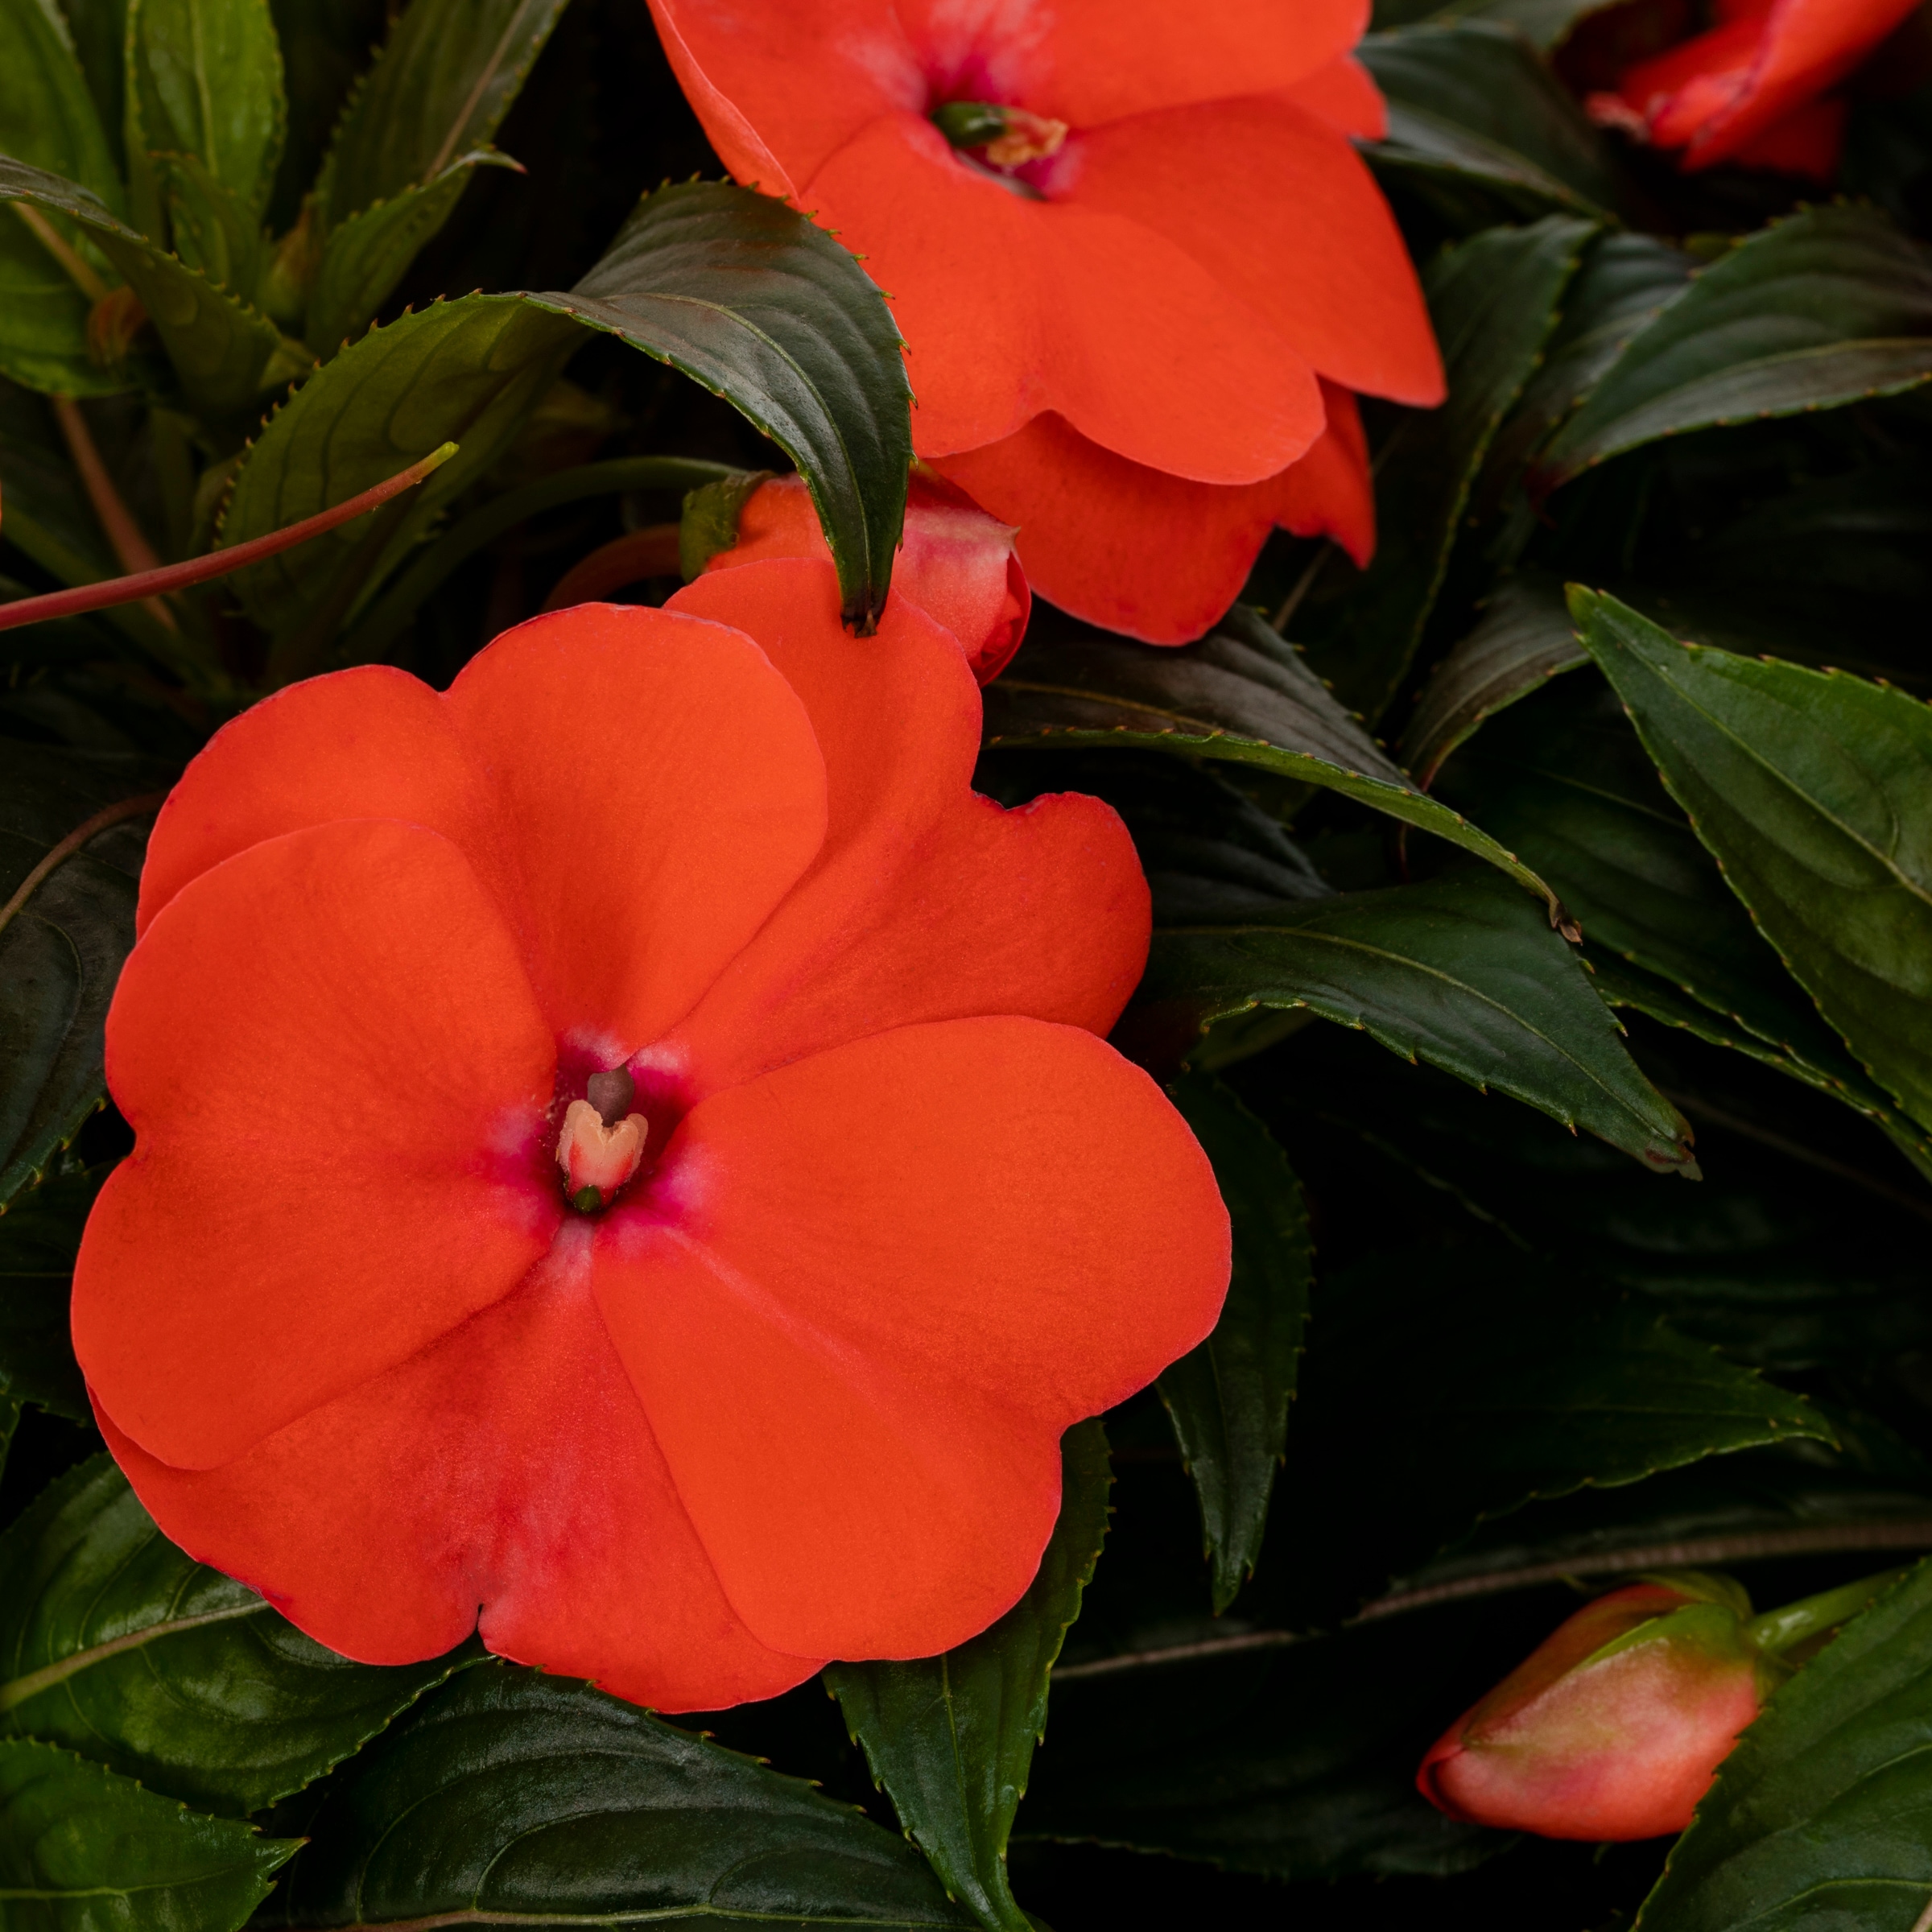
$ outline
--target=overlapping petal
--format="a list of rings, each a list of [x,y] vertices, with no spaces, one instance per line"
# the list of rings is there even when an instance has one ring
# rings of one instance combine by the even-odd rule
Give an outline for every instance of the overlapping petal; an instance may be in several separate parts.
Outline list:
[[[1240,484],[1270,474],[1303,452],[1323,427],[1319,397],[1311,370],[1269,322],[1181,250],[1134,219],[1073,201],[1029,200],[961,160],[926,120],[904,114],[875,121],[835,155],[811,181],[807,197],[824,221],[868,258],[908,341],[915,448],[930,459],[1006,437],[1046,408],[1061,412],[1092,440],[1129,458],[1201,481]]]
[[[108,1443],[163,1530],[191,1554],[258,1588],[299,1626],[358,1661],[393,1664],[440,1654],[477,1629],[498,1655],[597,1680],[614,1694],[667,1710],[705,1708],[774,1695],[814,1673],[820,1660],[775,1653],[753,1637],[726,1600],[589,1293],[589,1229],[578,1223],[568,1240],[512,1294],[428,1348],[288,1425],[225,1467],[200,1472],[169,1468],[101,1413]]]
[[[1019,526],[1018,551],[1030,581],[1045,597],[1086,621],[1156,644],[1183,644],[1204,634],[1237,597],[1268,530],[1278,525],[1301,535],[1329,535],[1363,564],[1374,549],[1374,503],[1366,444],[1352,395],[1324,385],[1329,427],[1303,459],[1261,483],[1229,489],[1193,482],[1126,461],[1084,440],[1060,418],[1045,415],[1005,441],[944,459],[938,467],[993,514]]]
[[[874,638],[855,640],[838,625],[836,582],[828,566],[775,559],[699,579],[673,600],[677,609],[705,616],[731,612],[757,634],[808,709],[828,770],[830,827],[815,869],[651,1059],[693,1092],[705,1092],[809,1053],[892,1026],[991,1012],[1020,1014],[1105,1034],[1125,1005],[1144,966],[1151,921],[1147,890],[1129,834],[1111,808],[1084,795],[1051,796],[1010,812],[969,791],[980,729],[977,693],[950,636],[895,595]]]
[[[316,827],[255,845],[188,885],[155,920],[124,970],[107,1028],[107,1074],[138,1147],[109,1179],[85,1230],[72,1322],[80,1364],[107,1411],[151,1452],[176,1465],[204,1468],[232,1459],[275,1429],[394,1365],[508,1292],[547,1248],[561,1214],[555,1193],[533,1184],[530,1151],[551,1098],[555,1047],[500,912],[454,845],[423,828],[368,819]]]
[[[597,1297],[729,1598],[762,1640],[781,1649],[849,1656],[921,1654],[964,1641],[1013,1602],[1033,1573],[1058,1508],[1058,1437],[1067,1425],[1120,1400],[1212,1327],[1228,1276],[1227,1224],[1207,1160],[1152,1081],[1085,1031],[1001,1016],[902,1028],[811,1056],[703,1100],[684,1121],[667,1160],[667,1193],[640,1208],[595,1257]]]

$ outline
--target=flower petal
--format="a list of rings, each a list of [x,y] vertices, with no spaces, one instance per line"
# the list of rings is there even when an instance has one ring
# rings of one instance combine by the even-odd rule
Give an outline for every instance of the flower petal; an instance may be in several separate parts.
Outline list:
[[[877,636],[855,640],[838,625],[836,578],[827,564],[774,559],[701,577],[673,600],[678,609],[739,622],[757,636],[809,710],[828,771],[831,822],[819,862],[662,1048],[663,1066],[699,1094],[862,1035],[916,1022],[1004,1012],[1107,1032],[1131,993],[1145,963],[1150,921],[1147,891],[1129,834],[1109,807],[1080,795],[1052,796],[1009,812],[969,789],[981,729],[978,694],[952,635],[894,593]]]
[[[613,1694],[666,1710],[708,1709],[777,1694],[817,1670],[820,1660],[774,1653],[753,1637],[729,1605],[687,1517],[586,1286],[588,1240],[566,1237],[556,1261],[538,1269],[517,1291],[409,1360],[301,1418],[221,1468],[194,1472],[168,1468],[133,1442],[103,1408],[100,1422],[118,1459],[157,1523],[191,1554],[251,1584],[316,1640],[364,1662],[398,1664],[441,1653],[477,1628],[498,1655],[597,1681]]]
[[[1043,409],[1058,410],[1092,440],[1133,460],[1201,481],[1241,484],[1268,476],[1303,452],[1321,431],[1320,398],[1309,367],[1262,316],[1166,237],[1119,213],[1023,196],[961,159],[925,120],[904,114],[875,122],[835,155],[809,184],[805,198],[857,253],[889,297],[907,342],[916,449],[930,458],[1010,436]]]
[[[113,1173],[89,1220],[75,1274],[72,1331],[83,1371],[123,1430],[163,1460],[191,1468],[224,1463],[284,1424],[408,1356],[509,1291],[546,1247],[562,1212],[556,1187],[535,1180],[530,1150],[551,1096],[555,1046],[498,911],[453,844],[419,828],[361,820],[314,828],[255,845],[186,886],[155,920],[125,967],[106,1027],[108,1081],[137,1136],[136,1151]]]
[[[1376,82],[1360,59],[1351,54],[1340,57],[1281,92],[1283,97],[1352,139],[1373,141],[1385,138],[1388,125],[1387,105]]]
[[[964,1641],[1010,1606],[1030,1580],[1056,1514],[1060,1432],[1140,1388],[1212,1327],[1228,1280],[1229,1230],[1210,1167],[1183,1122],[1149,1077],[1085,1032],[1022,1019],[985,1018],[902,1029],[807,1059],[704,1100],[684,1119],[650,1202],[612,1215],[627,1239],[598,1245],[592,1277],[598,1300],[682,1496],[734,1608],[763,1641],[781,1649],[848,1657],[923,1655]]]
[[[1206,633],[1238,596],[1269,529],[1278,524],[1300,535],[1328,535],[1363,564],[1375,546],[1373,485],[1358,413],[1349,394],[1324,384],[1329,428],[1303,460],[1261,483],[1232,489],[1194,483],[1129,462],[1086,440],[1057,415],[1043,415],[1002,442],[946,458],[935,465],[994,514],[1019,526],[1018,551],[1030,581],[1043,597],[1084,620],[1154,644],[1184,644]]]
[[[1323,377],[1355,390],[1428,407],[1446,394],[1443,373],[1422,293],[1404,242],[1378,186],[1344,134],[1285,99],[1249,98],[1156,111],[1117,122],[1079,140],[1070,168],[1066,205],[1109,212],[1156,229],[1270,324]]]
[[[749,638],[673,612],[591,604],[535,618],[505,634],[464,669],[445,700],[498,808],[497,832],[535,985],[555,1034],[619,1059],[658,1035],[689,1008],[767,918],[819,851],[826,825],[824,765],[804,708]]]

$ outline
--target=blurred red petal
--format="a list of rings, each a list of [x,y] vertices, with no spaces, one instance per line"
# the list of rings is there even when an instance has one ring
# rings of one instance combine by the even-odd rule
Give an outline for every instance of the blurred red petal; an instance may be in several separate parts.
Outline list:
[[[1377,85],[1360,60],[1352,54],[1343,56],[1282,91],[1282,97],[1315,116],[1340,133],[1357,140],[1374,141],[1385,138],[1388,122],[1386,104]]]
[[[599,1244],[593,1280],[613,1340],[642,1398],[678,1488],[733,1604],[762,1641],[782,1649],[852,1657],[924,1655],[971,1637],[1011,1604],[1030,1579],[1057,1513],[1060,1432],[1136,1389],[1212,1327],[1228,1281],[1227,1222],[1207,1159],[1152,1080],[1088,1034],[997,1017],[902,1029],[808,1058],[705,1100],[687,1116],[667,1158],[672,1207],[614,1216],[629,1245]]]

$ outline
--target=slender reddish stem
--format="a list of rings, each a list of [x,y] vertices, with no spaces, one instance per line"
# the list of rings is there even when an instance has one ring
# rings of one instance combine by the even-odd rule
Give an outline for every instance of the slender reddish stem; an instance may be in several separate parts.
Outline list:
[[[299,544],[364,514],[418,484],[456,452],[456,444],[447,444],[396,476],[328,510],[262,537],[175,564],[37,597],[0,603],[0,630],[73,615],[187,589]]]

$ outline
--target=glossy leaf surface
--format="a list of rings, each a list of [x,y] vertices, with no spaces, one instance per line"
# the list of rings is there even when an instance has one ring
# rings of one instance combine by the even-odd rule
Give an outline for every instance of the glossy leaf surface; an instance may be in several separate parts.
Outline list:
[[[556,1927],[628,1922],[865,1928],[886,1932],[969,1926],[912,1845],[809,1788],[583,1685],[489,1662],[464,1672],[309,1798],[286,1806],[273,1823],[310,1836],[262,1922],[302,1927],[372,1926],[455,1915],[485,1923],[531,1914]],[[405,1811],[412,1823],[407,1841],[393,1827]]]
[[[1233,1269],[1227,1302],[1209,1338],[1162,1373],[1158,1385],[1200,1504],[1216,1614],[1230,1606],[1260,1553],[1269,1504],[1287,1435],[1312,1275],[1312,1248],[1300,1183],[1265,1127],[1218,1080],[1197,1072],[1182,1080],[1172,1096],[1212,1163],[1233,1227]]]
[[[1046,1730],[1048,1679],[1106,1536],[1109,1478],[1106,1436],[1098,1420],[1078,1424],[1063,1437],[1061,1513],[1035,1579],[1019,1603],[983,1634],[957,1649],[926,1660],[833,1664],[824,1674],[877,1778],[889,1793],[909,1835],[924,1851],[947,1889],[993,1932],[1029,1932],[1030,1921],[1014,1901],[1005,1874],[1006,1846],[1034,1753]]]
[[[1147,1022],[1179,1034],[1257,1005],[1308,1007],[1323,1018],[1360,1028],[1406,1059],[1422,1058],[1482,1088],[1492,1088],[1601,1137],[1660,1170],[1691,1166],[1686,1123],[1641,1075],[1578,963],[1534,903],[1484,873],[1472,872],[1388,890],[1340,894],[1238,924],[1158,930],[1141,996]]]
[[[296,1848],[291,1841],[261,1836],[250,1824],[200,1814],[51,1744],[0,1738],[0,1899],[10,1932],[120,1932],[130,1926],[155,1932],[232,1932],[270,1890],[272,1876]]]
[[[102,1455],[62,1476],[0,1536],[0,1732],[54,1740],[177,1798],[225,1811],[254,1811],[308,1783],[352,1753],[454,1666],[447,1658],[387,1669],[354,1663],[303,1635],[246,1587],[196,1563],[160,1534],[111,1460]]]
[[[994,747],[1101,745],[1157,750],[1254,765],[1286,778],[1328,788],[1462,846],[1547,898],[1546,888],[1496,842],[1419,791],[1311,673],[1301,653],[1276,634],[1257,612],[1237,605],[1205,640],[1182,650],[1150,647],[1100,635],[1029,644],[985,694],[987,744]]]
[[[105,1171],[79,1170],[51,1175],[15,1195],[0,1213],[0,1393],[48,1409],[79,1423],[92,1422],[85,1385],[73,1354],[68,1329],[68,1303],[73,1261],[86,1216]]]
[[[1646,749],[1756,923],[1857,1057],[1922,1124],[1932,1127],[1932,710],[1906,694],[1850,677],[1683,644],[1615,600],[1577,592],[1574,608],[1585,642],[1630,711]]]
[[[1558,303],[1592,228],[1573,217],[1551,216],[1527,228],[1492,228],[1443,255],[1427,271],[1424,283],[1450,380],[1450,399],[1438,411],[1405,414],[1381,452],[1377,483],[1381,542],[1364,580],[1347,602],[1338,634],[1310,646],[1310,662],[1346,704],[1373,722],[1402,689],[1443,580],[1459,522],[1490,440],[1526,382],[1558,316]]]

